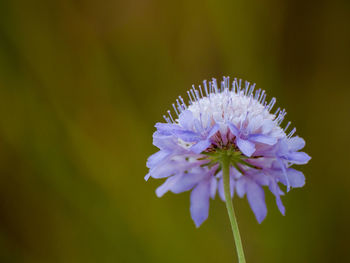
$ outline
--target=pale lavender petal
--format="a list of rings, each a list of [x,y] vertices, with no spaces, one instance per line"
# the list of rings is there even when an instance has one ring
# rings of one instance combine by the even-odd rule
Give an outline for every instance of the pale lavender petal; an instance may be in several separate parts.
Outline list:
[[[263,134],[267,134],[275,127],[275,123],[271,120],[265,120],[263,124],[261,129]]]
[[[217,178],[213,176],[212,176],[210,180],[210,196],[213,200],[214,199],[216,194],[218,182],[217,184]]]
[[[179,117],[179,122],[182,127],[186,130],[191,130],[192,128],[194,118],[193,114],[190,110],[186,110],[182,112]]]
[[[150,173],[146,174],[146,176],[144,178],[145,181],[148,181],[149,177],[150,179],[151,174]]]
[[[250,180],[247,184],[246,186],[247,196],[248,201],[253,211],[258,222],[260,223],[263,221],[267,214],[267,210],[265,200],[264,192],[261,186],[257,185],[257,184]]]
[[[243,154],[249,157],[255,152],[255,147],[254,143],[251,142],[247,140],[242,139],[238,137],[237,136],[236,141],[237,145],[239,149],[240,149]]]
[[[159,163],[165,159],[169,154],[169,152],[166,152],[161,150],[150,156],[147,161],[146,166],[148,168],[152,168]]]
[[[189,142],[196,142],[200,140],[201,138],[199,134],[192,131],[178,130],[180,131],[175,131],[174,134],[176,136],[184,141]]]
[[[305,144],[305,140],[303,138],[296,136],[294,137],[293,137],[287,140],[287,143],[289,147],[290,152],[291,151],[298,151],[302,149],[303,147],[304,149]]]
[[[269,188],[270,190],[275,196],[277,206],[282,215],[285,215],[285,208],[280,197],[281,193],[283,194],[283,193],[278,186],[277,182],[273,179],[270,180]]]
[[[220,127],[220,125],[218,124],[216,124],[212,127],[211,128],[207,137],[209,139],[219,131]]]
[[[291,186],[295,188],[302,187],[305,185],[305,178],[302,172],[296,170],[292,168],[288,168],[290,169],[287,169],[287,173],[289,181]]]
[[[220,198],[225,202],[226,201],[224,189],[223,178],[221,177],[219,182],[218,185],[218,190]],[[235,182],[232,178],[231,176],[230,179],[230,193],[232,198],[234,195],[234,190]]]
[[[181,193],[190,190],[197,184],[206,177],[206,174],[204,173],[198,173],[194,174],[188,173],[184,173],[175,184],[168,189],[174,193]]]
[[[156,194],[158,197],[162,197],[165,193],[169,191],[172,186],[176,185],[176,184],[182,176],[183,175],[175,175],[170,177],[160,186],[156,189]]]
[[[228,126],[232,134],[236,135],[234,136],[239,136],[239,132],[240,133],[238,128],[233,124],[232,123],[228,123]]]
[[[261,134],[251,134],[253,135],[249,135],[248,139],[251,141],[257,142],[269,145],[273,145],[277,143],[277,138]]]
[[[207,149],[211,144],[210,140],[204,140],[200,141],[194,145],[190,148],[192,152],[199,154],[200,153]]]
[[[218,183],[218,189],[219,195],[221,199],[221,200],[225,202],[224,186],[223,185],[223,178],[220,178],[219,182]]]
[[[199,184],[192,190],[191,195],[191,204],[190,208],[191,216],[193,220],[195,223],[196,227],[198,227],[208,218],[209,210],[210,185],[209,185],[208,181],[206,181]]]
[[[246,192],[246,178],[242,176],[242,177],[237,180],[235,186],[236,184],[236,191],[237,195],[241,198],[243,198]]]
[[[285,155],[285,159],[295,164],[304,164],[308,163],[308,161],[312,158],[309,155],[303,152],[292,152]]]

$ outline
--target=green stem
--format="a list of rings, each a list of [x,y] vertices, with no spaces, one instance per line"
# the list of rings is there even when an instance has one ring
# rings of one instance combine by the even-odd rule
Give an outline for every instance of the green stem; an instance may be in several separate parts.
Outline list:
[[[237,253],[239,261],[239,263],[246,263],[241,239],[237,222],[233,206],[232,199],[230,192],[230,175],[229,171],[230,167],[230,157],[226,154],[222,156],[221,163],[223,174],[223,180],[226,205],[229,217],[236,246]]]

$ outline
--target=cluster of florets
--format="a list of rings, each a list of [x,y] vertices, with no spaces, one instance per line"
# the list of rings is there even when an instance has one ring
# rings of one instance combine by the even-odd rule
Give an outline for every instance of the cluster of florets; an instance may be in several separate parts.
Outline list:
[[[234,79],[232,86],[228,77],[224,77],[219,88],[215,79],[208,83],[204,81],[203,90],[200,85],[198,90],[193,87],[188,93],[190,99],[188,107],[180,96],[173,106],[176,117],[174,119],[168,110],[168,116],[164,116],[166,123],[156,123],[157,129],[153,136],[153,144],[159,148],[158,152],[149,157],[147,164],[149,171],[145,178],[168,178],[155,192],[160,197],[169,191],[176,193],[192,190],[191,195],[191,215],[197,227],[207,219],[209,211],[209,198],[214,199],[217,191],[223,201],[225,201],[222,172],[218,160],[222,151],[229,151],[231,158],[230,177],[231,197],[235,192],[240,197],[246,195],[249,203],[259,223],[266,217],[267,211],[263,186],[267,186],[275,197],[278,208],[284,216],[285,210],[280,197],[285,193],[278,186],[279,182],[287,187],[287,192],[293,187],[302,187],[305,182],[303,173],[292,168],[291,164],[305,164],[311,159],[305,152],[298,152],[305,146],[305,141],[298,136],[294,136],[295,128],[288,132],[290,122],[282,129],[281,124],[287,112],[278,108],[273,114],[271,111],[276,101],[273,97],[269,103],[265,102],[266,93],[260,89],[254,92],[255,84],[246,83],[243,89],[240,80]]]

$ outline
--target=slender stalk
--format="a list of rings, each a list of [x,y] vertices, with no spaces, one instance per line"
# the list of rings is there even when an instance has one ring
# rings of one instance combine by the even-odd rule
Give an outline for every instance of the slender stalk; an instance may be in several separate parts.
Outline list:
[[[222,156],[221,163],[223,174],[223,180],[226,205],[230,221],[237,252],[239,263],[246,263],[241,239],[237,222],[233,206],[232,199],[230,192],[230,176],[229,172],[230,164],[230,157],[225,154]]]

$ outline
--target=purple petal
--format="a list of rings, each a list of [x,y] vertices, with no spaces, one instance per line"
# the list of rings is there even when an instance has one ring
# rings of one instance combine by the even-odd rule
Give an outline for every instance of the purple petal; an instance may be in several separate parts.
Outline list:
[[[149,177],[150,179],[151,174],[150,173],[146,174],[146,176],[144,178],[145,181],[148,181]]]
[[[174,135],[183,140],[186,142],[196,142],[200,140],[201,138],[199,134],[192,131],[178,130],[180,131],[174,131]]]
[[[196,227],[198,227],[208,218],[209,210],[209,203],[210,189],[210,185],[207,181],[199,184],[192,190],[191,195],[191,204],[190,208],[191,216],[193,220],[195,223]]]
[[[296,151],[300,150],[305,147],[305,142],[303,138],[296,136],[294,137],[293,137],[287,140],[287,141],[289,148],[290,151]]]
[[[217,178],[213,176],[212,176],[210,180],[210,196],[213,200],[214,199],[216,194],[217,188]]]
[[[165,123],[156,123],[155,127],[157,128],[157,132],[160,134],[165,135],[172,135],[173,132],[178,130],[182,130],[182,129],[179,125],[175,124]]]
[[[291,191],[290,190],[290,184],[288,176],[286,170],[287,169],[282,159],[278,159],[278,162],[280,166],[280,168],[282,171],[282,173],[284,177],[285,184],[287,187],[287,192]]]
[[[308,163],[308,161],[312,158],[309,155],[303,152],[291,152],[285,155],[285,159],[295,164],[304,164]]]
[[[160,150],[162,151],[159,151],[149,157],[146,164],[147,168],[152,168],[165,159],[169,154],[170,153]]]
[[[246,187],[247,193],[247,198],[250,205],[253,211],[258,222],[260,223],[263,221],[267,214],[267,210],[265,202],[264,192],[261,186],[250,180],[247,183]]]
[[[228,123],[228,126],[232,134],[236,135],[234,136],[239,136],[239,132],[240,133],[238,128],[233,124],[232,123]]]
[[[190,148],[191,151],[198,154],[202,152],[208,148],[211,144],[210,140],[204,140],[200,141],[194,145]]]
[[[274,126],[275,128],[275,123],[271,120],[265,120],[262,126],[262,133],[266,134],[270,132],[273,128]]]
[[[215,124],[210,130],[208,136],[207,135],[208,140],[210,138],[218,132],[220,128],[220,125],[219,124]]]
[[[172,186],[178,182],[178,180],[183,176],[181,175],[175,175],[170,177],[160,186],[156,189],[156,194],[158,197],[162,197],[165,193],[169,191]]]
[[[290,169],[287,169],[287,173],[289,181],[291,186],[295,188],[303,187],[305,184],[305,178],[302,172],[299,171],[292,168],[288,168]]]
[[[176,181],[176,184],[174,184],[168,189],[171,191],[176,194],[179,193],[181,193],[190,190],[197,184],[204,179],[206,175],[205,173],[200,173],[196,174],[186,173],[188,174],[183,174],[180,179]]]
[[[285,215],[285,208],[280,197],[281,193],[283,193],[278,186],[277,181],[276,183],[275,179],[271,178],[270,181],[269,188],[270,190],[275,196],[277,206],[282,215]]]
[[[192,112],[190,110],[186,110],[182,112],[179,117],[179,122],[182,127],[187,130],[191,130],[192,129],[193,121],[194,117]]]
[[[277,143],[277,139],[273,137],[261,134],[253,134],[248,136],[249,140],[252,141],[261,143],[269,145],[273,145]]]
[[[236,183],[236,191],[237,195],[241,198],[245,195],[246,191],[246,178],[242,176],[242,177],[237,180]]]
[[[244,155],[248,156],[249,158],[255,151],[255,147],[254,143],[251,142],[247,140],[242,139],[238,137],[236,137],[236,142],[238,147]]]
[[[218,187],[219,195],[222,200],[223,201],[225,202],[226,201],[225,197],[223,181],[223,178],[220,178],[219,184]],[[234,188],[235,184],[234,180],[230,177],[230,193],[232,198],[234,195]]]

